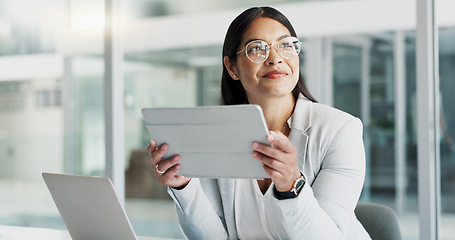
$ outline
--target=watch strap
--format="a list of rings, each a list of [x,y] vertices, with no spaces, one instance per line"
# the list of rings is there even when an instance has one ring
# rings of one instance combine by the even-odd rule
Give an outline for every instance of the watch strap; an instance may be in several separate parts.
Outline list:
[[[293,187],[290,191],[283,192],[279,192],[274,186],[274,193],[275,195],[279,200],[288,199],[294,198],[298,196],[305,183],[306,182],[302,173],[300,171],[301,176],[298,178],[294,180]],[[304,180],[302,185],[299,189],[295,189],[296,183],[300,179]]]

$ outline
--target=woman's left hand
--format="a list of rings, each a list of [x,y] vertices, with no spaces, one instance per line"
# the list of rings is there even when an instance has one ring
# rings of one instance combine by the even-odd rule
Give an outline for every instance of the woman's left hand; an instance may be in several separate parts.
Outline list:
[[[257,142],[253,142],[253,157],[261,161],[266,172],[275,184],[276,189],[281,192],[286,192],[290,190],[295,179],[300,176],[300,171],[297,162],[297,149],[284,134],[278,131],[270,131],[270,133],[267,137],[267,141],[273,145],[271,146]]]

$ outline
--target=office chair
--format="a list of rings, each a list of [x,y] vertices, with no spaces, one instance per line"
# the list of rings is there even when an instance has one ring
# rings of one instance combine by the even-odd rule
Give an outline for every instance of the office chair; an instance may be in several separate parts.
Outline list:
[[[369,234],[372,240],[402,240],[398,220],[396,215],[394,211],[390,208],[386,206],[380,204],[366,203],[360,203],[356,205],[355,213],[356,217],[361,223]]]

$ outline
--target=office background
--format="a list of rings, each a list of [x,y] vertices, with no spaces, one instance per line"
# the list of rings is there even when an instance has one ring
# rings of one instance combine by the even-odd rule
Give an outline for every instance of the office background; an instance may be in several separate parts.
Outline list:
[[[398,215],[404,239],[419,239],[419,225],[417,139],[419,129],[417,121],[416,64],[416,1],[410,0],[277,1],[234,0],[226,1],[195,0],[133,0],[122,2],[121,21],[123,88],[123,148],[125,207],[137,235],[176,238],[182,238],[171,201],[164,188],[155,182],[145,147],[150,139],[139,110],[144,107],[174,107],[216,105],[220,103],[221,47],[224,35],[231,20],[243,10],[253,5],[272,5],[288,16],[302,42],[301,66],[310,89],[318,101],[341,109],[361,118],[364,124],[364,136],[367,158],[367,172],[365,186],[360,201],[385,204],[393,208]],[[104,0],[0,0],[0,225],[15,225],[66,229],[41,178],[42,170],[88,175],[104,175],[106,171],[105,91],[104,20]],[[449,10],[455,8],[455,1],[439,0],[435,2],[438,33],[439,91],[436,91],[438,129],[440,137],[437,153],[440,159],[440,168],[436,176],[440,182],[440,188],[436,190],[440,203],[439,239],[455,239],[455,207],[455,109],[451,106],[454,101],[455,83],[455,16]]]

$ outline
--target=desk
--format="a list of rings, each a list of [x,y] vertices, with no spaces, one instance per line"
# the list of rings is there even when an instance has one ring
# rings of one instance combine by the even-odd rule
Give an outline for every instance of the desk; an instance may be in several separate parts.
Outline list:
[[[72,240],[68,232],[64,230],[49,229],[41,228],[35,228],[15,226],[10,226],[0,225],[0,240]],[[138,240],[170,240],[168,239],[148,237],[138,237]]]

